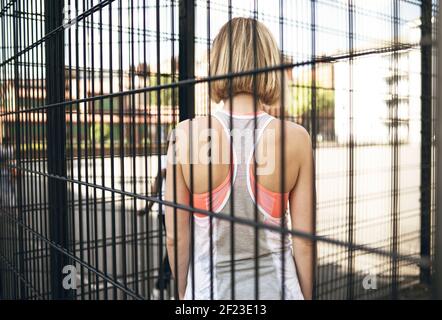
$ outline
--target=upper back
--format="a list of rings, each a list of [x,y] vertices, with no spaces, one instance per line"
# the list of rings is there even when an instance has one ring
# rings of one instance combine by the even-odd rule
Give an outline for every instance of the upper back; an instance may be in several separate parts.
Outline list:
[[[177,140],[180,151],[178,157],[181,163],[185,182],[190,191],[195,194],[205,193],[214,189],[222,183],[230,173],[230,162],[238,163],[245,171],[248,160],[250,163],[251,174],[256,175],[258,183],[270,191],[280,193],[290,192],[295,186],[301,163],[303,146],[307,134],[303,128],[292,122],[280,120],[261,112],[257,117],[232,116],[217,112],[212,116],[200,117],[180,123],[177,129]]]

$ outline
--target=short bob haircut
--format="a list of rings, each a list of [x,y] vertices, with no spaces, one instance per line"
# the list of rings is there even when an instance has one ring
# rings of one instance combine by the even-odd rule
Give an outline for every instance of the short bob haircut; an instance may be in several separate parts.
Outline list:
[[[281,58],[281,53],[273,36],[268,28],[263,24],[255,19],[247,18],[233,18],[222,27],[219,33],[214,40],[210,56],[210,75],[215,76],[226,75],[230,73],[235,73],[276,66],[280,64]],[[256,73],[254,86],[254,75],[240,76],[236,76],[231,80],[227,78],[210,82],[210,91],[212,100],[217,103],[230,98],[230,94],[234,96],[241,93],[254,94],[255,92],[259,102],[265,105],[271,106],[276,104],[280,98],[282,86],[281,81],[282,75],[280,70]],[[230,57],[229,53],[233,54],[230,62]],[[256,47],[256,54],[253,52]],[[256,40],[254,44],[254,36]]]

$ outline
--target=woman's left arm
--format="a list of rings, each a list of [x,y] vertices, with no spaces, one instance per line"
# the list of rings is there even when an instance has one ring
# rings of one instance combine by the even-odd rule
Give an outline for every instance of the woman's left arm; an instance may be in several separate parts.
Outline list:
[[[187,284],[187,276],[189,267],[190,245],[190,220],[191,214],[185,210],[175,208],[171,206],[166,206],[165,219],[167,233],[166,238],[167,251],[172,272],[178,285],[179,298],[183,299]],[[190,194],[183,177],[182,166],[179,159],[174,159],[173,154],[172,142],[169,147],[166,181],[166,192],[165,197],[167,201],[186,206],[189,205]]]

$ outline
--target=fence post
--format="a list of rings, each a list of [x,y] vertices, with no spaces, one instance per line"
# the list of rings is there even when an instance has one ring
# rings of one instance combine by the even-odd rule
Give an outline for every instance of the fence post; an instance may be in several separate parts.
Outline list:
[[[435,235],[435,246],[434,273],[433,286],[432,284],[433,292],[433,297],[436,299],[442,300],[442,188],[441,190],[442,182],[442,159],[441,155],[442,145],[442,128],[440,120],[441,120],[442,100],[441,94],[442,84],[442,52],[441,48],[442,38],[442,24],[440,20],[440,10],[437,19],[437,88],[437,108],[435,125],[436,125],[436,169],[437,176],[436,177],[436,213],[435,224],[436,228]]]
[[[421,102],[422,106],[421,113],[421,195],[420,199],[421,215],[421,242],[420,253],[421,257],[426,258],[430,257],[431,251],[431,159],[432,137],[432,45],[431,41],[432,33],[432,0],[422,0],[421,5]],[[421,266],[420,271],[420,281],[425,284],[430,284],[431,274],[431,269],[427,266]]]
[[[46,124],[47,130],[47,156],[48,174],[60,177],[66,177],[66,132],[65,105],[58,105],[46,109],[47,120]],[[45,50],[46,54],[46,104],[50,104],[63,102],[65,100],[64,35],[64,30],[60,30],[47,39]],[[48,199],[50,234],[50,239],[62,248],[67,248],[68,243],[67,212],[67,185],[66,181],[49,177],[48,182]],[[67,291],[63,288],[62,283],[63,278],[62,269],[69,262],[64,254],[52,247],[50,255],[51,264],[50,268],[52,292],[53,299],[64,299],[68,297]],[[63,24],[64,1],[59,1],[45,0],[45,30],[47,34]]]
[[[179,80],[193,79],[195,75],[195,5],[194,0],[180,0],[179,3]],[[188,84],[179,86],[179,120],[181,121],[193,118],[195,113],[195,97],[194,84]]]
[[[21,166],[23,165],[21,146],[21,129],[20,96],[20,89],[21,82],[19,70],[20,56],[19,57],[20,45],[19,33],[22,28],[19,13],[21,9],[21,3],[13,2],[13,29],[14,33],[13,37],[14,55],[14,89],[15,111],[19,112],[15,116],[15,156],[16,164],[20,169],[16,183],[17,187],[16,191],[17,195],[17,215],[21,223],[24,223],[23,200],[23,176],[25,172],[21,170]],[[25,259],[25,248],[24,231],[23,227],[19,227],[17,236],[18,238],[18,252],[19,270],[21,274],[25,274],[26,270]],[[14,298],[27,299],[27,291],[23,281],[18,281],[16,277],[13,282],[17,284],[14,290],[18,289],[19,295],[16,290],[14,293]]]
[[[353,134],[353,84],[354,74],[353,70],[354,60],[354,33],[355,35],[354,27],[355,17],[354,12],[355,8],[352,0],[348,0],[348,29],[349,69],[349,120],[349,147],[348,158],[349,164],[348,187],[348,215],[347,219],[348,227],[348,243],[353,245],[355,237],[355,220],[354,216],[355,180],[355,146]],[[347,285],[346,300],[353,300],[355,294],[354,290],[355,272],[355,254],[353,249],[349,248],[348,252],[347,271]]]

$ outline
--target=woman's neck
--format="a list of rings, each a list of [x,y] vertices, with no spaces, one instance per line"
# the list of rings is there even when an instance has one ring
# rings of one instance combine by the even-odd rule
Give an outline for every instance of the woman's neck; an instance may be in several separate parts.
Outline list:
[[[229,99],[224,100],[224,105],[223,109],[228,112],[231,112],[237,114],[247,114],[261,111],[263,110],[262,105],[259,101],[256,101],[256,108],[255,105],[255,100],[253,95],[247,94],[239,94]]]

